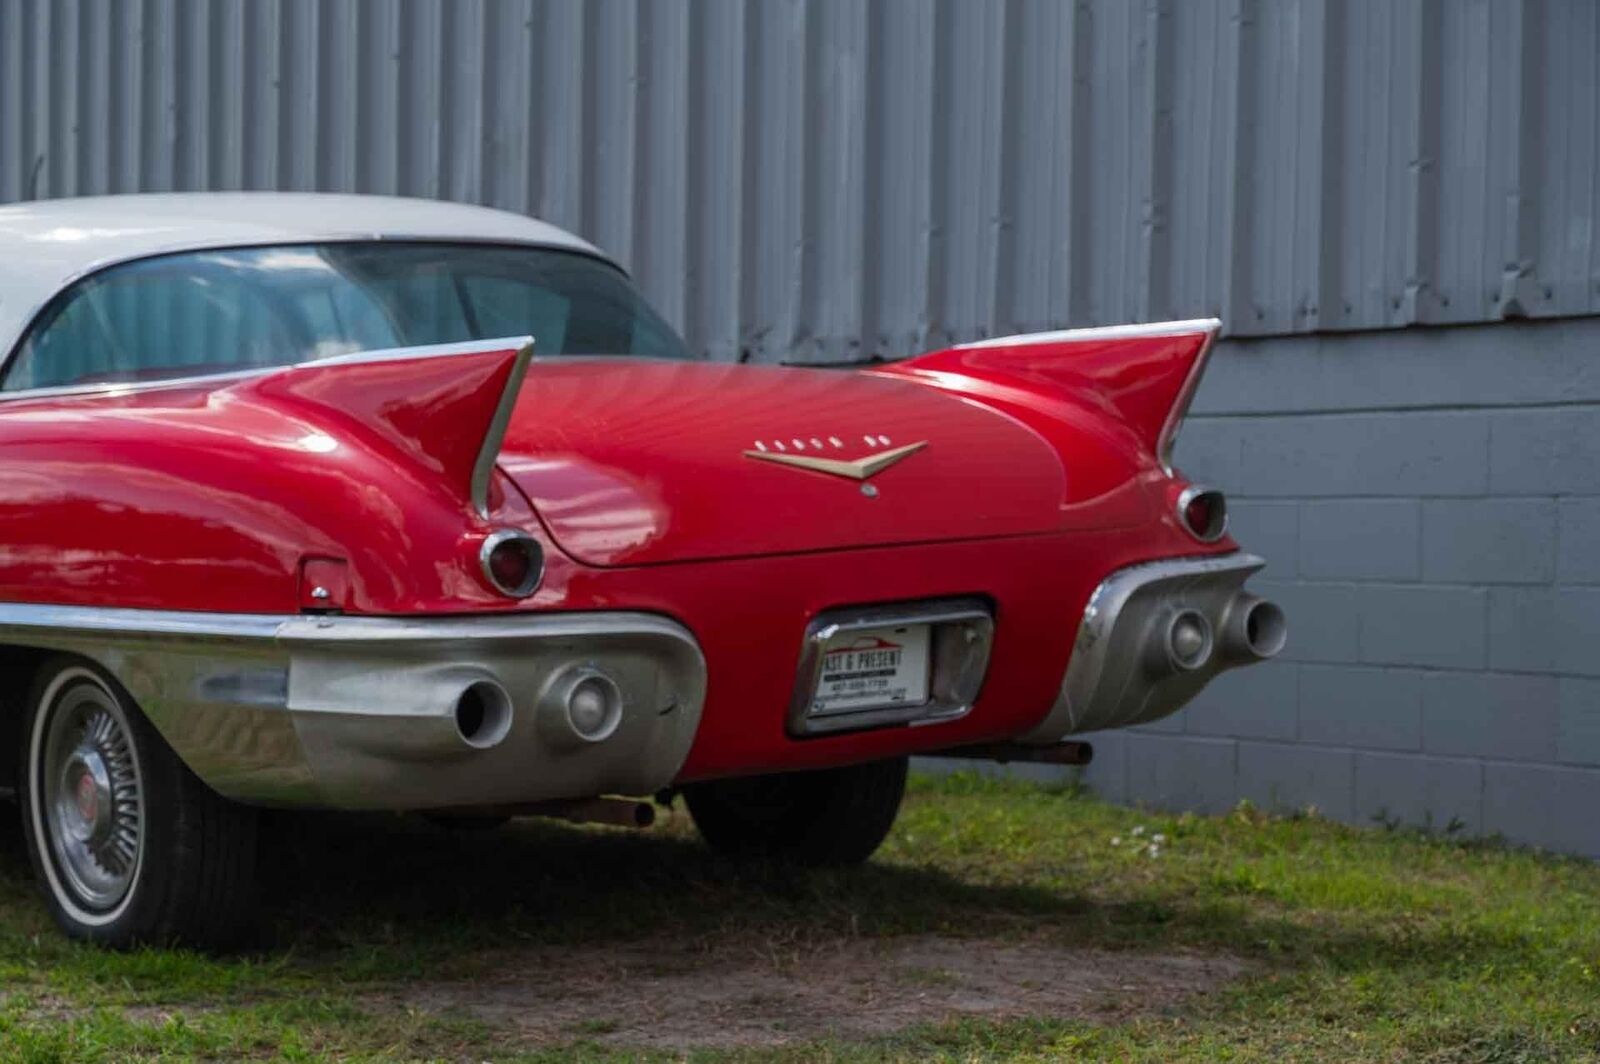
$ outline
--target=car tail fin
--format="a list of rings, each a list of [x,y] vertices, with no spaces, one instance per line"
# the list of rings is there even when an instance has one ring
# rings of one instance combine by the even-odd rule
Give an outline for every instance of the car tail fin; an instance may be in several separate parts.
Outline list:
[[[947,374],[1050,396],[1075,388],[1101,397],[1168,469],[1172,444],[1201,375],[1221,322],[1215,318],[1016,335],[981,341],[923,355],[893,365],[892,371],[939,378],[948,386],[960,388]]]
[[[312,408],[314,420],[336,431],[398,449],[446,482],[472,505],[481,517],[488,517],[495,464],[534,347],[531,336],[415,347],[338,356],[293,366],[248,382],[245,387],[280,406]]]

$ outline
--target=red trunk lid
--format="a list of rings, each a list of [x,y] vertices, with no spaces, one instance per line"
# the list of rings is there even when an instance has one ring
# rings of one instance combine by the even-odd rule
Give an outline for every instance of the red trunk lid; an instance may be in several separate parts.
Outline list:
[[[589,565],[618,566],[1025,534],[1059,528],[1065,492],[1063,468],[1050,444],[1008,416],[920,384],[848,371],[606,359],[535,360],[524,386],[501,454],[501,464],[529,497],[564,550]],[[844,464],[923,444],[864,480],[851,476]],[[797,466],[750,454],[840,463],[830,473]]]

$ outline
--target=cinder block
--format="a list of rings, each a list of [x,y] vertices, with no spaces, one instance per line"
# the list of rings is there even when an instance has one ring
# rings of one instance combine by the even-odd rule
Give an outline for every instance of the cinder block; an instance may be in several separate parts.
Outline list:
[[[1429,500],[1422,507],[1423,548],[1422,553],[1422,577],[1431,582],[1491,584],[1500,583],[1548,583],[1555,575],[1556,513],[1554,501],[1546,499],[1476,499],[1468,500]]]
[[[1600,415],[1600,405],[1569,408],[1493,412],[1492,416],[1492,441],[1490,457],[1490,487],[1493,494],[1600,494]]]
[[[1253,496],[1273,497],[1382,496],[1437,496],[1481,494],[1487,490],[1488,422],[1480,413],[1406,413],[1248,419],[1249,431],[1241,450],[1239,491]]]
[[[1516,674],[1470,673],[1431,673],[1423,679],[1423,746],[1428,753],[1509,760],[1555,761],[1559,726],[1559,681],[1553,676]]]
[[[1581,678],[1567,677],[1560,680],[1559,706],[1558,757],[1561,762],[1594,765],[1600,765],[1600,680]]]
[[[1361,821],[1393,821],[1443,832],[1453,828],[1467,835],[1479,835],[1483,828],[1483,764],[1477,761],[1423,756],[1361,752],[1355,757],[1357,818]]]
[[[1496,588],[1491,591],[1490,625],[1491,667],[1510,671],[1552,672],[1600,677],[1600,586],[1573,586],[1559,588]]]
[[[1303,505],[1299,560],[1301,575],[1313,579],[1350,579],[1417,580],[1421,573],[1421,506],[1416,500],[1341,500],[1326,502],[1308,502]]]
[[[1422,741],[1421,674],[1407,669],[1304,665],[1300,672],[1299,738],[1307,742],[1369,749],[1420,750]]]
[[[1247,742],[1240,742],[1238,753],[1238,795],[1270,810],[1291,811],[1314,807],[1328,817],[1345,822],[1354,820],[1354,752],[1346,749]]]
[[[1485,763],[1484,831],[1505,836],[1508,840],[1591,857],[1600,857],[1600,818],[1591,813],[1600,806],[1600,769],[1559,767],[1503,762]]]
[[[1285,611],[1289,635],[1280,660],[1310,662],[1347,662],[1360,660],[1360,589],[1351,586],[1272,581],[1257,578],[1250,586],[1254,593],[1273,600]]]
[[[1275,660],[1225,672],[1212,681],[1189,705],[1172,719],[1181,721],[1188,734],[1232,737],[1292,739],[1296,732],[1299,665]]]
[[[1244,500],[1229,499],[1229,533],[1245,550],[1263,557],[1268,563],[1264,572],[1277,579],[1293,578],[1297,574],[1300,532],[1300,504],[1296,502],[1271,502],[1254,499]]]
[[[1489,593],[1489,664],[1493,669],[1533,672],[1550,671],[1557,657],[1556,606],[1556,591],[1546,588],[1494,588]]]
[[[1123,803],[1129,800],[1127,793],[1127,749],[1129,733],[1122,731],[1101,731],[1073,737],[1090,743],[1094,750],[1093,761],[1082,770],[1082,779],[1096,795],[1110,802]]]
[[[1556,647],[1555,670],[1560,673],[1589,676],[1600,676],[1600,587],[1575,586],[1559,589],[1555,597],[1556,612],[1554,624]]]
[[[1240,491],[1240,459],[1245,421],[1235,419],[1190,417],[1182,425],[1174,447],[1173,462],[1190,480],[1230,491]]]
[[[1149,722],[1135,726],[1130,730],[1137,731],[1174,734],[1184,732],[1183,714],[1181,710],[1180,712]]]
[[[1360,659],[1367,663],[1430,666],[1453,668],[1481,668],[1487,660],[1487,591],[1474,588],[1412,586],[1374,586],[1361,589],[1360,622]]]
[[[1158,808],[1206,813],[1225,812],[1237,802],[1234,785],[1236,744],[1231,740],[1129,733],[1127,745],[1127,801],[1145,803]]]
[[[1562,499],[1559,512],[1559,552],[1557,568],[1557,580],[1564,584],[1600,584],[1600,498]]]

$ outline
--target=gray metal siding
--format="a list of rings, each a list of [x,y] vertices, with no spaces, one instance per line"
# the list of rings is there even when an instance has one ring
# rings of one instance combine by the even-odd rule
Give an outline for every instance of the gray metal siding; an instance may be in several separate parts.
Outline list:
[[[269,188],[375,191],[475,201],[537,215],[575,230],[621,257],[693,343],[720,358],[853,358],[1021,329],[1218,314],[1235,336],[1596,313],[1600,306],[1596,143],[1600,138],[1600,9],[1590,0],[370,0],[0,0],[0,200],[138,190]]]

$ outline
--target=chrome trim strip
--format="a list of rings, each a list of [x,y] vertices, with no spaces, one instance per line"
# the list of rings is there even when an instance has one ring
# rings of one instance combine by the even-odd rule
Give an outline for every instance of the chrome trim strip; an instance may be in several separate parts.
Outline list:
[[[470,488],[472,502],[480,517],[486,520],[490,517],[490,491],[495,470],[508,428],[533,356],[534,342],[533,337],[523,337],[510,368],[504,388],[486,433],[473,469]]]
[[[70,652],[93,661],[121,682],[166,741],[201,779],[224,796],[256,804],[405,810],[517,803],[611,793],[647,794],[671,784],[689,754],[704,705],[707,668],[698,643],[685,627],[661,615],[610,611],[421,617],[218,614],[0,603],[0,643]],[[567,750],[551,744],[536,720],[551,691],[576,667],[603,673],[621,693],[621,720],[606,740]],[[462,740],[454,712],[463,691],[489,681],[509,695],[511,719],[503,741],[482,750]]]
[[[972,597],[943,600],[888,604],[827,611],[816,616],[807,626],[788,719],[789,734],[802,737],[894,725],[924,725],[959,719],[971,711],[985,679],[994,637],[992,610],[983,600]],[[894,706],[815,717],[810,715],[811,702],[821,677],[826,646],[835,636],[852,631],[913,624],[932,625],[930,701],[914,706]]]
[[[105,636],[126,639],[167,639],[209,641],[271,641],[291,616],[271,614],[230,614],[195,611],[173,611],[6,602],[0,604],[0,639],[14,640],[39,635],[66,635]]]
[[[302,362],[151,381],[111,382],[0,391],[0,402],[42,398],[131,394],[186,387],[198,384],[218,384],[259,378],[294,369],[469,355],[516,348],[521,359],[526,348],[527,358],[531,358],[532,336],[525,336],[381,349],[326,357]],[[516,378],[519,387],[523,376],[519,374]],[[526,358],[520,373],[526,373]]]
[[[1214,335],[1221,327],[1220,318],[1209,318],[1082,328],[1010,335],[955,345],[955,350],[965,350],[1011,346],[1024,343],[1078,342],[1095,340],[1169,336],[1208,331]]]

